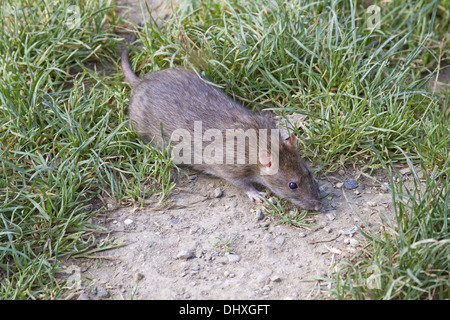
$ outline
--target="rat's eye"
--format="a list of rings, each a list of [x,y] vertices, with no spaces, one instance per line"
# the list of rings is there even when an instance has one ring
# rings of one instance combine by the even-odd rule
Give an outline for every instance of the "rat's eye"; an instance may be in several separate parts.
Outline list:
[[[290,181],[289,186],[290,189],[294,189],[298,188],[297,184],[293,182],[291,182]]]

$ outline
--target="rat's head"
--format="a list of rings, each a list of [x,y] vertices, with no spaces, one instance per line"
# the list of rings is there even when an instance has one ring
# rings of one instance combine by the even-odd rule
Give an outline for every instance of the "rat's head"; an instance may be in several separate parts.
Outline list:
[[[295,150],[295,145],[296,139],[294,135],[290,135],[289,139],[279,144],[278,159],[269,153],[260,154],[261,172],[267,187],[277,195],[281,197],[289,200],[294,204],[302,208],[314,211],[319,211],[321,207],[319,188],[317,183],[308,169],[305,162]],[[274,165],[276,168],[274,171]]]

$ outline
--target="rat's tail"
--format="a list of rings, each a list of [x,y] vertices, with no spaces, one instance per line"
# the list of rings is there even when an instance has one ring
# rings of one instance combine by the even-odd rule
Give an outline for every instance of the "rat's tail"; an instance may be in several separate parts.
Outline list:
[[[121,63],[124,74],[127,81],[130,85],[134,82],[139,79],[132,70],[128,57],[129,52],[129,48],[125,48],[122,53],[121,58]],[[132,40],[129,42],[133,42],[137,39],[133,32]]]

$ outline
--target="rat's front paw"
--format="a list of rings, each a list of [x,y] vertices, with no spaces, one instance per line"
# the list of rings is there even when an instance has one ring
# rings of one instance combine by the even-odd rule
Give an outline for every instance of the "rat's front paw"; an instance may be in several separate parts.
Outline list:
[[[252,202],[260,202],[260,203],[264,201],[264,198],[268,195],[264,192],[260,192],[256,190],[252,190],[247,192],[246,193]]]

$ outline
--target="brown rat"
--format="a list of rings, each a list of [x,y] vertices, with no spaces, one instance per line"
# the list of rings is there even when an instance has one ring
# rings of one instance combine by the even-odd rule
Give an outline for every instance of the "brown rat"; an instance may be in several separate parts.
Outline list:
[[[182,156],[192,155],[188,159],[194,161],[183,161],[191,168],[217,176],[245,191],[251,200],[261,202],[265,193],[257,191],[252,184],[256,183],[264,185],[277,195],[303,208],[317,211],[321,209],[321,205],[318,184],[313,178],[304,161],[295,150],[295,136],[291,135],[288,140],[274,143],[270,135],[276,128],[272,121],[258,114],[254,114],[230,98],[221,90],[200,77],[193,71],[185,69],[167,69],[158,71],[139,78],[133,73],[128,58],[129,49],[125,49],[122,55],[122,66],[126,79],[132,87],[129,108],[129,117],[135,130],[146,143],[153,141],[157,146],[168,145],[174,132],[187,133],[194,137],[194,142],[183,136],[183,141],[189,145],[189,149],[182,150]],[[237,145],[233,144],[233,158],[226,159],[227,152],[231,150],[227,145],[226,134],[233,131],[255,132],[256,140],[251,140],[251,134],[245,139],[245,150],[244,163],[237,161],[238,154]],[[196,161],[196,157],[204,155],[213,141],[212,137],[206,138],[205,132],[214,132],[214,141],[219,147],[209,154],[217,161]],[[195,136],[199,127],[203,140],[195,147]],[[267,139],[267,148],[258,148],[261,139]],[[238,136],[231,141],[239,141]],[[171,144],[177,147],[174,139]]]

